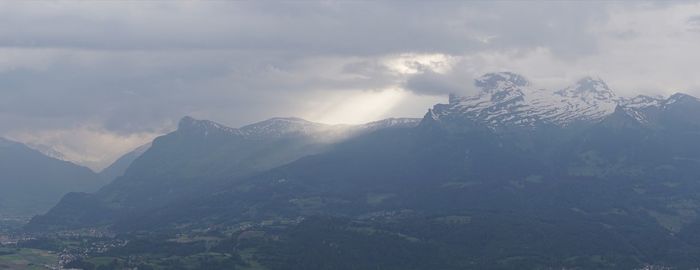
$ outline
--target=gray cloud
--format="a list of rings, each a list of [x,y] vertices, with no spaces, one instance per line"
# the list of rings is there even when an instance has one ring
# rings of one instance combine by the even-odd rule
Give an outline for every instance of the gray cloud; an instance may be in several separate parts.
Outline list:
[[[593,37],[581,31],[588,21],[603,19],[599,4],[563,3],[474,2],[470,3],[444,2],[433,3],[416,1],[401,3],[366,3],[350,2],[294,3],[267,2],[255,3],[229,2],[192,3],[174,2],[105,2],[89,4],[81,3],[6,3],[0,14],[0,24],[21,26],[0,29],[0,46],[9,47],[99,49],[104,50],[231,50],[358,55],[371,55],[402,52],[435,52],[456,54],[485,49],[521,49],[525,46],[550,46],[561,52],[580,53],[592,51],[595,46]],[[492,42],[484,43],[484,38],[490,38]],[[554,40],[553,35],[563,37]]]
[[[687,20],[687,24],[688,24],[691,31],[700,31],[700,15],[692,15],[694,16],[690,16]]]
[[[421,95],[440,95],[444,96],[450,94],[466,95],[475,93],[475,89],[473,81],[474,77],[473,75],[466,72],[454,71],[447,74],[438,73],[430,70],[428,70],[421,73],[409,77],[404,85],[405,89],[409,90]]]
[[[599,75],[622,92],[652,92],[661,87],[687,89],[700,84],[688,67],[697,57],[694,47],[697,35],[684,36],[700,11],[693,3],[523,2],[332,2],[127,2],[0,2],[0,31],[0,135],[36,143],[50,144],[77,157],[83,154],[93,167],[100,167],[127,149],[172,128],[183,114],[212,119],[236,126],[275,116],[302,116],[316,120],[345,121],[323,117],[347,100],[367,99],[367,94],[399,91],[384,98],[393,99],[391,108],[356,117],[367,121],[386,116],[419,116],[436,100],[451,92],[470,94],[473,77],[485,72],[505,70],[520,72],[544,86],[561,84],[587,74]],[[114,146],[118,140],[129,141],[112,149],[97,147],[108,142]],[[104,158],[86,149],[97,149],[112,153]],[[645,67],[652,57],[657,68]],[[672,18],[686,18],[676,26]],[[82,137],[77,140],[67,138],[71,133]]]

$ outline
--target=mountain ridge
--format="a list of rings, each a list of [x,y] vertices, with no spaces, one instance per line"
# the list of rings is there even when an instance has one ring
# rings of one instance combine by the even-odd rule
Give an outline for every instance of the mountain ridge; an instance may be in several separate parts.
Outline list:
[[[519,128],[531,129],[540,126],[555,126],[564,127],[569,125],[597,123],[615,112],[617,106],[621,107],[640,121],[647,122],[649,117],[644,111],[651,107],[662,106],[667,106],[677,101],[698,100],[687,94],[677,93],[665,98],[660,98],[641,95],[631,98],[618,97],[610,87],[601,79],[588,76],[577,81],[574,85],[558,90],[551,90],[534,88],[530,82],[523,76],[509,72],[499,72],[497,73],[488,73],[476,79],[474,84],[479,91],[475,95],[461,96],[451,94],[448,103],[436,105],[423,117],[438,121],[443,118],[450,119],[460,118],[482,124],[492,130]]]
[[[227,239],[229,252],[237,255],[239,244],[246,245],[262,263],[282,269],[308,250],[327,251],[335,261],[333,270],[356,260],[376,258],[376,252],[363,249],[393,242],[405,259],[426,256],[416,261],[415,269],[533,269],[641,269],[648,264],[677,266],[683,269],[700,264],[700,241],[697,233],[700,229],[700,167],[696,166],[700,156],[700,100],[680,93],[663,99],[649,97],[619,98],[599,79],[585,78],[563,92],[535,89],[522,75],[490,75],[479,82],[485,91],[473,97],[452,96],[449,104],[437,104],[420,120],[390,119],[364,125],[344,141],[323,141],[314,136],[307,122],[296,119],[274,119],[257,123],[259,133],[246,133],[211,122],[188,119],[182,129],[157,138],[150,149],[129,167],[126,174],[96,193],[70,193],[47,214],[35,217],[25,228],[29,230],[104,228],[125,234],[171,235],[170,240],[182,235],[216,235]],[[406,251],[407,245],[437,252]],[[307,258],[308,265],[316,265],[320,257]],[[502,121],[509,125],[494,126],[491,121]]]
[[[233,128],[208,120],[197,120],[188,116],[179,121],[178,129],[168,134],[156,138],[149,149],[141,155],[125,170],[124,174],[93,194],[69,194],[46,215],[34,217],[31,227],[64,212],[78,217],[69,217],[73,221],[80,220],[80,211],[73,211],[82,207],[80,200],[90,201],[94,209],[86,214],[87,220],[104,223],[120,216],[156,209],[176,200],[192,197],[218,188],[239,178],[282,165],[296,160],[302,157],[321,153],[333,148],[337,142],[383,129],[394,129],[406,127],[413,127],[419,124],[420,119],[400,118],[392,118],[355,126],[347,125],[328,125],[315,123],[297,118],[274,118],[237,128]],[[88,216],[99,209],[107,213],[116,213],[112,216],[103,216],[105,220],[96,221]]]
[[[48,156],[22,143],[6,139],[0,137],[0,187],[0,215],[8,213],[19,216],[29,216],[42,213],[55,204],[66,193],[76,191],[94,191],[104,184],[94,172],[88,168],[63,160]]]

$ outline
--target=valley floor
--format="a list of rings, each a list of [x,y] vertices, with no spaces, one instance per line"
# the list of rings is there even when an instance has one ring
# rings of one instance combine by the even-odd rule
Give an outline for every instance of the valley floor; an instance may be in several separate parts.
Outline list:
[[[0,248],[0,269],[24,270],[27,269],[59,269],[58,257],[55,253],[48,251],[36,249],[16,248]]]

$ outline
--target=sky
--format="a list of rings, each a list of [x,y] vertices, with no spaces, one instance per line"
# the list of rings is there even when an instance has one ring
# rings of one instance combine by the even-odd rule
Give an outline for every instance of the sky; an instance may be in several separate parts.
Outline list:
[[[304,2],[259,1],[255,2],[175,1],[69,2],[0,1],[0,136],[33,145],[53,148],[70,160],[99,171],[124,153],[174,129],[179,119],[187,115],[236,127],[278,116],[293,116],[324,123],[361,123],[389,117],[422,117],[433,104],[446,101],[448,93],[473,94],[472,79],[488,72],[509,71],[525,75],[536,87],[560,89],[587,75],[603,78],[619,96],[664,95],[681,92],[700,96],[700,2],[527,2],[523,1],[457,2],[338,2],[334,1]]]

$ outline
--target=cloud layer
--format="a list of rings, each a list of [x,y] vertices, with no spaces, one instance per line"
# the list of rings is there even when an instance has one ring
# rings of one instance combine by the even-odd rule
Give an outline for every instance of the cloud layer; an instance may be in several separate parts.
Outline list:
[[[587,74],[603,77],[620,95],[667,94],[677,91],[700,94],[700,78],[695,70],[700,57],[696,47],[700,42],[700,5],[693,3],[642,2],[628,3],[588,2],[564,3],[478,2],[417,2],[399,3],[343,2],[294,3],[262,2],[126,2],[0,2],[0,25],[9,26],[0,28],[0,136],[53,147],[75,160],[99,170],[121,154],[171,129],[184,114],[237,126],[275,116],[297,116],[330,123],[368,121],[391,116],[421,116],[431,104],[445,100],[447,93],[470,94],[472,78],[486,72],[507,70],[524,74],[537,86],[557,89]]]

